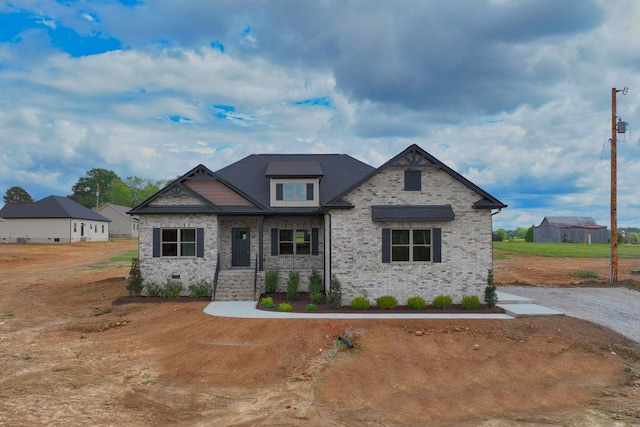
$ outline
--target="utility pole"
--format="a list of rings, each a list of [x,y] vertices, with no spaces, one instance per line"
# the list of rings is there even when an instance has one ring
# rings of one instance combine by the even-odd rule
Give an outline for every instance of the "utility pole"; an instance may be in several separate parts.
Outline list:
[[[96,211],[99,207],[99,196],[100,192],[99,187],[99,182],[97,182],[96,185]]]
[[[612,88],[612,110],[611,123],[612,127],[611,146],[611,196],[610,209],[611,231],[611,256],[610,283],[615,284],[618,280],[618,244],[617,221],[617,147],[616,104],[616,100],[617,92],[616,88]]]

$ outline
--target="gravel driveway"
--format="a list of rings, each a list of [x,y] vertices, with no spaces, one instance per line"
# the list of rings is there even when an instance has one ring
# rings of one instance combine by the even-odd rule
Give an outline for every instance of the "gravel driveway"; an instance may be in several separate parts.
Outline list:
[[[532,299],[538,304],[565,313],[565,315],[578,318],[602,325],[628,338],[640,343],[640,292],[619,287],[613,288],[553,288],[531,287],[519,287],[505,286],[498,289],[503,292]]]

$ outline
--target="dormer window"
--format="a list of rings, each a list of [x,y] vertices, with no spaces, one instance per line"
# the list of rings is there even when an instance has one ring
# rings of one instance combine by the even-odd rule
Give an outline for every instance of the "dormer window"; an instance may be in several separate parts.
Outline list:
[[[270,178],[271,207],[314,207],[320,205],[319,189],[320,181],[323,173],[319,163],[315,161],[273,161],[268,164],[266,175]]]
[[[305,201],[314,199],[314,183],[276,183],[276,200],[281,201]]]

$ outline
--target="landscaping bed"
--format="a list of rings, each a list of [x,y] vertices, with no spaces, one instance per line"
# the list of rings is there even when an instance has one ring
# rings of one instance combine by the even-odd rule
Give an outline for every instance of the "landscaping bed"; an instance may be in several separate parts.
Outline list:
[[[367,309],[363,310],[354,309],[349,305],[343,305],[337,309],[330,309],[324,300],[321,304],[315,304],[315,311],[308,311],[307,306],[312,303],[309,293],[299,292],[297,300],[289,301],[286,297],[286,293],[282,292],[276,292],[274,293],[265,293],[261,295],[257,305],[258,310],[273,311],[278,311],[278,307],[280,303],[285,303],[290,304],[292,308],[291,312],[300,313],[395,313],[414,313],[446,314],[455,313],[461,314],[468,313],[504,313],[503,309],[496,306],[492,307],[482,304],[479,308],[473,309],[465,309],[459,304],[454,304],[445,309],[435,308],[428,304],[424,309],[418,310],[411,309],[405,305],[399,305],[393,309],[387,309],[383,310],[378,308],[374,305]],[[271,309],[259,303],[261,299],[267,297],[272,298],[274,305]],[[348,302],[343,301],[343,304]]]

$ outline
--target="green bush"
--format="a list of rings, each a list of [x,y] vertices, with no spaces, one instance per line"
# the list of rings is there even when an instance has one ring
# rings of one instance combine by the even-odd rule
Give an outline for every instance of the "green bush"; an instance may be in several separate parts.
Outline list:
[[[275,303],[272,301],[265,303],[265,307],[271,309],[275,307]]]
[[[441,309],[445,309],[451,306],[453,302],[451,296],[447,295],[439,295],[434,298],[434,299],[432,303],[433,307],[436,308]]]
[[[358,297],[353,298],[351,302],[351,307],[357,310],[365,310],[369,308],[370,307],[370,303],[368,299],[362,296],[358,296]]]
[[[291,312],[293,309],[290,303],[280,303],[278,307],[278,310],[284,312]]]
[[[334,274],[332,276],[330,282],[329,289],[329,293],[327,297],[327,304],[329,308],[333,309],[337,309],[341,306],[342,302],[341,284]]]
[[[498,301],[497,289],[494,282],[493,271],[489,268],[487,279],[487,286],[485,287],[484,298],[485,303],[490,307],[492,307],[496,305]]]
[[[324,297],[325,296],[321,293],[310,293],[310,297],[311,301],[315,304],[320,304],[322,301]]]
[[[412,297],[408,298],[407,302],[407,306],[412,309],[415,310],[421,310],[425,308],[426,306],[426,302],[424,298],[417,296]]]
[[[393,309],[397,307],[398,303],[397,299],[395,297],[388,295],[384,295],[386,296],[381,296],[377,298],[376,299],[376,305],[379,309],[384,310],[388,310]]]
[[[293,301],[298,299],[299,274],[299,272],[295,271],[289,271],[289,277],[287,283],[286,300]]]
[[[188,289],[192,298],[196,298],[211,297],[211,286],[204,279],[194,284],[189,285]]]
[[[309,312],[315,312],[317,308],[315,304],[308,304],[305,306],[305,310]]]
[[[265,306],[269,304],[274,304],[273,299],[272,297],[262,297],[260,301],[260,305],[264,305]]]
[[[480,307],[480,303],[479,299],[477,295],[463,295],[461,304],[464,309],[475,309],[479,307]]]
[[[182,285],[179,281],[168,279],[167,280],[161,290],[161,297],[166,298],[175,298],[179,296],[182,289]]]
[[[317,269],[313,268],[309,277],[309,292],[311,295],[316,294],[320,294],[322,291],[322,278]]]
[[[139,296],[143,289],[143,280],[139,264],[139,258],[132,258],[131,268],[129,274],[128,284],[126,288],[129,292],[129,296]]]
[[[279,271],[276,267],[276,269],[267,271],[265,277],[266,288],[266,292],[271,293],[275,292],[276,291],[279,278]]]
[[[145,284],[144,288],[146,289],[146,293],[148,297],[153,298],[158,298],[162,296],[162,287],[154,282],[150,282]]]

